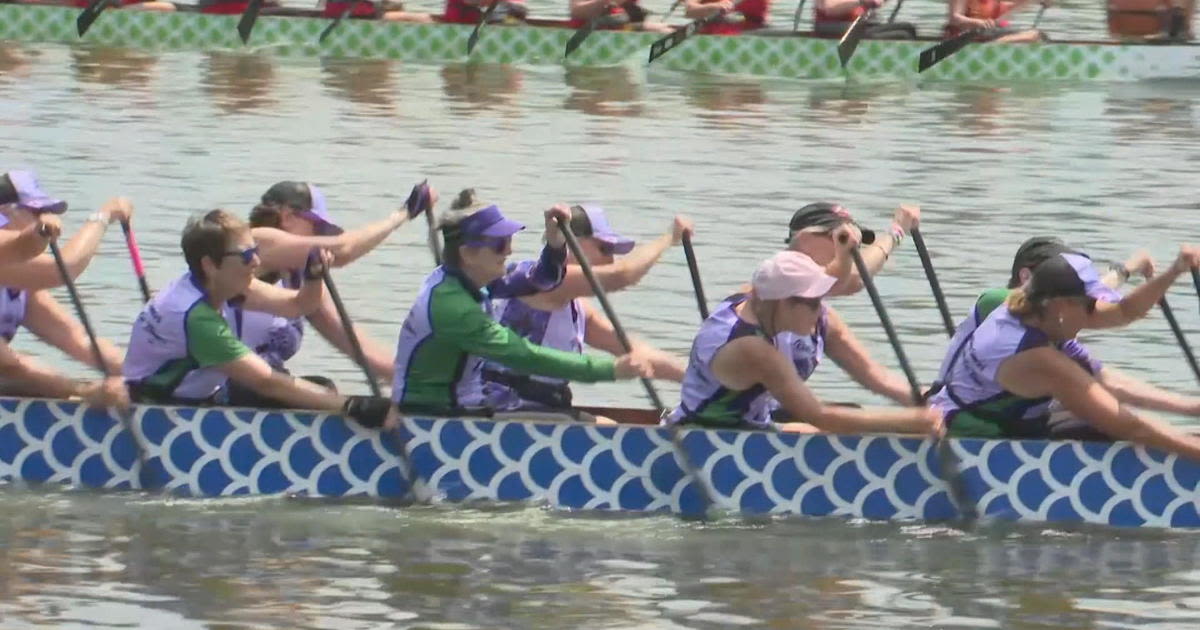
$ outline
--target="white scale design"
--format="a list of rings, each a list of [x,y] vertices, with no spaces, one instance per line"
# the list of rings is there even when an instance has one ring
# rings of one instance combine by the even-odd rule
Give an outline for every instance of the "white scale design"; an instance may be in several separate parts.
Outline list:
[[[599,427],[584,424],[455,418],[409,418],[400,432],[386,435],[322,413],[244,409],[138,406],[131,418],[146,449],[143,471],[134,442],[117,417],[73,403],[28,399],[0,399],[0,479],[113,489],[150,488],[192,497],[289,493],[313,496],[370,496],[396,500],[533,502],[565,510],[664,511],[694,515],[702,508],[700,489],[684,471],[666,429],[638,426]],[[929,440],[885,435],[845,436],[684,429],[682,444],[713,492],[716,509],[738,513],[849,517],[882,520],[947,520],[956,516]],[[971,499],[985,518],[1039,522],[1082,522],[1125,526],[1200,527],[1200,465],[1128,444],[999,440],[954,440],[953,445]],[[416,479],[413,493],[408,492],[408,468]],[[405,450],[409,466],[402,466],[399,448]]]

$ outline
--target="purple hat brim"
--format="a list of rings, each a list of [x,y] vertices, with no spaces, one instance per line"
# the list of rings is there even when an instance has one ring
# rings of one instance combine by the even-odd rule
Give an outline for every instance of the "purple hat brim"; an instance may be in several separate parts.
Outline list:
[[[50,198],[38,198],[36,199],[25,199],[18,202],[18,206],[36,214],[45,213],[61,214],[65,212],[68,204],[64,201]]]
[[[627,254],[634,249],[636,242],[632,239],[613,234],[605,234],[601,235],[593,235],[593,238],[608,245],[611,250],[614,254],[622,255]]]
[[[1069,262],[1083,285],[1086,295],[1097,300],[1112,303],[1119,303],[1122,299],[1121,294],[1103,283],[1089,258],[1085,255],[1073,252],[1059,254]]]
[[[509,237],[520,231],[524,230],[526,226],[518,222],[505,217],[482,230],[479,234],[481,236],[501,238]]]

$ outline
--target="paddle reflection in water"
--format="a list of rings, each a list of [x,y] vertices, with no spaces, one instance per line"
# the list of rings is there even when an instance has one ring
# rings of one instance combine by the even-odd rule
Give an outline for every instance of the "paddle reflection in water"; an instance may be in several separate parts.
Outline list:
[[[629,66],[601,67],[567,66],[563,77],[571,92],[563,102],[563,108],[598,116],[629,117],[640,117],[645,111],[641,84],[635,76],[635,70]]]
[[[395,115],[397,110],[394,95],[396,88],[393,79],[393,74],[403,72],[400,63],[389,60],[322,58],[321,62],[322,74],[321,83],[333,94],[355,104],[364,106],[363,111],[368,115],[385,117]]]
[[[30,76],[30,69],[29,58],[36,53],[19,45],[9,44],[0,42],[0,86],[15,81],[26,79]]]
[[[200,79],[202,88],[213,100],[214,105],[224,113],[239,113],[262,109],[275,105],[278,101],[275,95],[276,85],[275,61],[268,56],[248,54],[237,52],[207,52],[203,73]]]
[[[92,46],[77,46],[71,48],[71,65],[78,81],[116,86],[128,89],[148,90],[156,75],[156,67],[159,61],[157,56],[130,49]]]
[[[522,87],[523,71],[513,66],[492,64],[467,63],[469,64],[449,64],[442,66],[440,73],[443,80],[443,94],[453,103],[467,107],[453,107],[454,113],[470,115],[483,110],[505,108],[515,103]]]

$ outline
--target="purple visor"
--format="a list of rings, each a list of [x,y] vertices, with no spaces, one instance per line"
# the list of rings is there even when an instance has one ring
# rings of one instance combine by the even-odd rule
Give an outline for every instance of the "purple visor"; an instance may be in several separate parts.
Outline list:
[[[42,191],[35,175],[32,171],[24,171],[18,170],[8,172],[7,175],[17,194],[18,198],[16,204],[21,207],[34,213],[50,212],[57,214],[63,213],[67,208],[66,202],[52,198]]]
[[[327,208],[323,193],[315,185],[307,184],[313,206],[309,210],[298,214],[316,223],[318,234],[326,236],[335,236],[341,234],[345,231],[333,222]]]
[[[591,237],[609,246],[613,254],[628,254],[635,246],[635,240],[617,234],[608,223],[604,209],[596,204],[585,203],[580,205],[587,217],[592,229]]]
[[[1109,287],[1102,282],[1090,259],[1084,255],[1072,253],[1059,254],[1069,262],[1079,279],[1083,283],[1085,292],[1088,296],[1097,300],[1112,303],[1117,303],[1121,301],[1122,297],[1120,293]]]
[[[461,221],[458,226],[458,231],[464,243],[478,242],[488,238],[507,238],[524,229],[525,226],[504,216],[496,205],[490,205],[470,215]]]

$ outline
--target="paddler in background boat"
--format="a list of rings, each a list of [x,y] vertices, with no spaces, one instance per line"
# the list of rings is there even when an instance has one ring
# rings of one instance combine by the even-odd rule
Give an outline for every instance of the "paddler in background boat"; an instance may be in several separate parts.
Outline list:
[[[1113,290],[1103,285],[1087,257],[1076,253],[1058,253],[1037,266],[1025,286],[1015,289],[982,323],[948,351],[949,361],[943,385],[929,401],[944,412],[952,435],[1032,439],[1056,437],[1127,440],[1200,460],[1200,440],[1129,407],[1163,403],[1146,398],[1144,393],[1110,385],[1093,375],[1104,373],[1075,337],[1084,327],[1119,327],[1145,315],[1181,274],[1200,266],[1200,249],[1184,245],[1171,268],[1139,286],[1117,302]],[[1055,434],[1048,422],[1048,409],[1053,399],[1075,417],[1087,420],[1089,432],[1073,428],[1065,434]],[[1200,416],[1200,399],[1173,397],[1183,406],[1174,410]]]
[[[552,290],[522,297],[493,300],[493,310],[499,322],[539,346],[581,354],[585,345],[619,356],[625,352],[610,321],[585,299],[594,295],[588,280],[573,255],[569,254],[563,282]],[[693,232],[692,222],[677,215],[669,231],[649,243],[636,248],[633,240],[619,235],[610,227],[604,209],[594,203],[572,206],[570,225],[592,267],[595,277],[607,293],[635,286],[669,248],[680,244],[684,235]],[[497,410],[533,410],[572,413],[573,396],[567,379],[520,374],[499,363],[487,362],[483,367],[486,395]],[[682,380],[685,366],[681,360],[636,340],[632,340],[651,363],[656,378],[678,382]],[[535,265],[535,260],[516,263],[516,269]],[[472,206],[473,200],[460,200],[456,205]]]
[[[49,345],[92,367],[98,367],[85,329],[54,298],[49,289],[63,285],[64,281],[54,258],[48,254],[34,254],[19,262],[13,261],[0,267],[0,336],[5,344],[0,357],[4,379],[0,384],[0,394],[62,398],[81,396],[94,403],[128,406],[128,396],[118,376],[96,383],[78,383],[64,375],[12,350],[8,345],[22,326]],[[31,232],[45,228],[52,236],[61,231],[61,224],[55,216],[66,211],[68,203],[50,197],[41,188],[33,171],[13,170],[0,176],[0,210],[4,219],[2,231],[17,235],[14,241],[24,248],[23,255],[46,246],[45,238],[30,236]],[[133,209],[127,199],[116,198],[109,201],[90,217],[74,237],[60,248],[64,263],[73,280],[78,277],[91,261],[109,224],[129,219]],[[110,374],[120,374],[122,352],[107,339],[98,340],[105,365]]]
[[[673,26],[647,19],[649,13],[635,0],[570,0],[569,10],[570,14],[569,27],[579,28],[598,16],[603,16],[595,26],[596,29],[607,30],[628,30],[667,33],[675,31]]]
[[[1194,38],[1193,21],[1195,10],[1195,0],[1107,0],[1107,25],[1110,36],[1126,41],[1131,40],[1185,42]]]
[[[250,213],[249,223],[260,263],[256,270],[259,279],[286,289],[299,289],[306,284],[303,272],[313,249],[326,249],[332,254],[334,267],[343,267],[366,255],[412,218],[405,210],[395,210],[386,218],[346,232],[333,221],[323,193],[309,182],[283,181],[275,184],[262,195],[260,202]],[[299,350],[303,337],[305,318],[334,347],[348,356],[352,356],[351,346],[332,300],[328,295],[323,295],[319,309],[300,317],[287,318],[238,306],[234,308],[234,330],[239,338],[275,370],[287,373],[285,363]],[[372,374],[389,382],[392,378],[392,354],[387,348],[356,327],[355,331]],[[228,403],[237,406],[278,407],[280,402],[266,399],[237,382],[231,382],[228,391]],[[307,380],[331,387],[333,382],[324,377],[308,376]],[[436,191],[431,189],[431,201],[436,203]],[[418,215],[422,208],[413,209]]]
[[[189,270],[159,292],[147,304],[133,325],[123,372],[135,401],[162,404],[206,405],[222,403],[227,382],[232,380],[268,399],[278,400],[292,408],[339,412],[367,426],[380,426],[390,405],[386,399],[362,396],[341,396],[328,389],[272,369],[270,365],[237,338],[231,326],[234,316],[231,301],[242,301],[245,307],[291,318],[317,311],[323,300],[323,283],[319,281],[322,266],[330,264],[331,254],[323,250],[311,258],[304,272],[308,281],[296,292],[264,283],[253,276],[260,262],[249,226],[222,209],[191,217],[182,233],[181,246]]]
[[[697,32],[702,34],[733,35],[766,27],[771,0],[741,0],[737,2],[730,0],[684,0],[685,16],[693,20],[710,17],[719,14],[724,14],[722,18],[706,25]]]
[[[464,191],[457,199],[471,202],[468,207],[452,211],[440,218],[444,244],[444,264],[427,277],[404,322],[398,341],[392,396],[402,414],[408,412],[443,414],[488,413],[494,408],[486,393],[481,366],[486,360],[519,372],[582,382],[597,382],[653,375],[652,363],[636,351],[614,359],[538,346],[493,318],[492,300],[516,298],[555,289],[563,280],[566,259],[565,238],[557,227],[556,216],[570,221],[569,209],[560,203],[545,212],[545,243],[538,261],[531,265],[507,265],[513,236],[525,226],[504,216],[498,206],[476,202],[472,191]]]
[[[322,11],[322,16],[331,19],[337,19],[348,7],[352,7],[347,17],[365,19],[379,19],[385,21],[392,21],[416,23],[434,23],[434,18],[430,13],[412,12],[406,11],[402,2],[391,0],[383,0],[378,2],[374,0],[319,0],[318,6]]]
[[[1009,26],[1008,22],[1002,18],[1031,4],[1032,0],[1018,0],[1014,2],[1005,2],[1001,0],[948,0],[948,21],[944,28],[944,38],[950,39],[972,29],[985,29],[976,36],[975,41],[1002,43],[1026,43],[1046,40],[1042,32],[1036,29],[1025,29]],[[1050,6],[1050,0],[1041,0],[1042,6]]]
[[[867,12],[872,12],[862,38],[875,39],[915,39],[917,36],[916,25],[906,22],[879,22],[874,19],[873,12],[884,4],[886,0],[814,0],[813,29],[815,34],[822,37],[841,38],[856,19]]]
[[[177,7],[174,3],[163,0],[110,0],[112,3],[111,8],[118,9],[151,10],[149,11],[171,12],[176,11]],[[70,0],[69,6],[80,8],[87,8],[89,5],[89,0]],[[29,2],[29,4],[46,4],[43,2]]]
[[[498,3],[488,20],[488,24],[517,24],[524,23],[528,13],[528,9],[523,1],[515,0],[446,0],[444,13],[441,17],[440,22],[477,25],[489,5]]]
[[[664,424],[693,423],[703,427],[768,429],[777,427],[790,432],[872,433],[879,432],[934,434],[940,431],[941,415],[934,410],[917,406],[902,409],[854,408],[822,404],[794,368],[792,336],[809,337],[816,334],[824,311],[822,300],[850,268],[850,248],[858,247],[859,232],[847,224],[834,229],[832,236],[838,244],[835,258],[824,266],[803,253],[782,251],[761,264],[753,275],[750,292],[722,302],[703,323],[693,343],[683,384],[681,404],[664,419]],[[777,424],[772,418],[777,400],[789,417],[806,421]]]
[[[958,326],[931,392],[939,391],[946,379],[957,350],[994,310],[1005,303],[1011,290],[1027,286],[1035,268],[1044,261],[1063,254],[1086,257],[1055,237],[1032,237],[1022,244],[1015,255],[1007,288],[993,289],[985,292],[978,298],[969,315]],[[1097,309],[1088,316],[1083,328],[1101,328],[1127,325],[1147,314],[1134,305],[1124,309],[1119,306],[1126,299],[1114,290],[1135,273],[1149,279],[1155,272],[1153,260],[1144,252],[1136,252],[1125,263],[1113,263],[1101,279],[1092,268],[1080,264],[1081,273],[1091,292],[1098,296]],[[1113,368],[1101,365],[1082,344],[1073,341],[1068,348],[1083,360],[1077,361],[1107,390],[1121,401],[1148,409],[1188,415],[1196,414],[1200,400],[1182,397],[1134,378]],[[1044,410],[1035,408],[1030,417],[1039,422],[1044,419],[1049,437],[1059,439],[1108,439],[1093,428],[1085,421],[1062,409],[1062,404],[1055,400]],[[971,427],[965,424],[958,432],[969,433]],[[1113,315],[1119,310],[1124,318]]]

